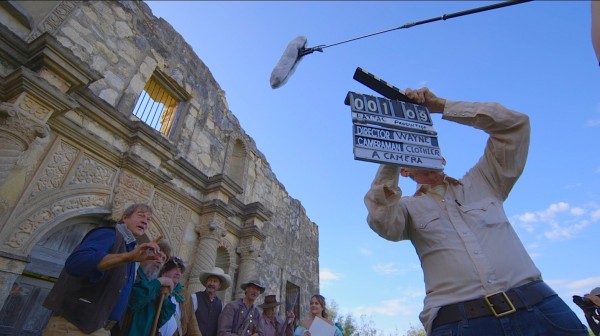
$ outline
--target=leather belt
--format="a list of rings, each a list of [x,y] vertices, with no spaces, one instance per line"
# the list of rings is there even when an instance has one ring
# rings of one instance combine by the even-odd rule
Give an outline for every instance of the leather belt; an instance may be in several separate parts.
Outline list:
[[[461,306],[463,307],[466,319],[471,319],[488,316],[501,317],[513,313],[517,310],[536,305],[546,298],[557,294],[546,284],[541,280],[528,283],[519,287],[499,292],[493,293],[481,298],[448,305],[441,307],[437,315],[432,324],[432,329],[445,324],[463,320],[463,314],[461,314]]]

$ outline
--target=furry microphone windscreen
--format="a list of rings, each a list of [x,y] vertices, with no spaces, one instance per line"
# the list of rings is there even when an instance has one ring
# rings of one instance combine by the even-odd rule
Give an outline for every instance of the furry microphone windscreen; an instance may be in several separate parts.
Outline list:
[[[295,70],[301,59],[299,52],[307,45],[307,38],[304,36],[296,36],[288,45],[281,58],[271,73],[270,84],[273,89],[278,88],[285,84]]]

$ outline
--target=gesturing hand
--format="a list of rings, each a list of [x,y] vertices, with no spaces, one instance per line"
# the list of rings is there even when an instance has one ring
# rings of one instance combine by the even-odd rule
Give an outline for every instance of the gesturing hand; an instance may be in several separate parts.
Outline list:
[[[130,253],[131,260],[136,262],[140,262],[148,260],[160,260],[160,248],[157,243],[159,241],[162,239],[162,236],[158,236],[158,237],[147,243],[143,243],[139,245],[133,250]]]

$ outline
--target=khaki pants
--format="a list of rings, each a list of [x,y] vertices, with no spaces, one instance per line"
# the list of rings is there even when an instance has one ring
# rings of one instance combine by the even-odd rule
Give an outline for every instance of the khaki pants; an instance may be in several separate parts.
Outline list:
[[[87,334],[78,329],[77,327],[62,317],[60,316],[52,316],[49,321],[43,333],[44,336],[82,335],[105,336],[110,336],[110,331],[102,328],[97,330],[94,332]]]

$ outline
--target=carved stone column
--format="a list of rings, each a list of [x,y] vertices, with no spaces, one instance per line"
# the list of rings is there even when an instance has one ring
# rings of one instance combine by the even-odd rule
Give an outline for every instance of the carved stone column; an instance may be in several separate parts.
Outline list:
[[[235,298],[240,298],[244,296],[243,290],[241,290],[240,285],[251,280],[256,280],[260,281],[260,275],[258,272],[256,267],[258,258],[260,257],[260,250],[265,236],[258,231],[256,225],[242,230],[244,234],[240,240],[240,244],[237,249],[236,252],[240,254],[240,260],[238,276],[236,283],[235,294]]]
[[[189,277],[189,281],[187,286],[191,294],[203,289],[199,279],[200,272],[204,270],[210,270],[215,266],[217,254],[217,249],[221,238],[225,237],[226,233],[223,222],[214,218],[206,223],[199,224],[196,229],[199,234],[199,240],[196,249],[195,258]]]
[[[45,147],[48,142],[49,130],[48,126],[30,117],[30,111],[23,110],[23,106],[31,106],[36,105],[23,93],[15,103],[19,104],[4,102],[0,103],[0,155],[2,162],[0,169],[0,214],[7,214],[11,208],[15,206],[26,185],[27,178],[44,152]],[[3,216],[0,215],[0,223],[3,223]]]

